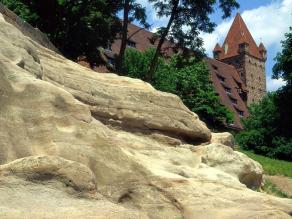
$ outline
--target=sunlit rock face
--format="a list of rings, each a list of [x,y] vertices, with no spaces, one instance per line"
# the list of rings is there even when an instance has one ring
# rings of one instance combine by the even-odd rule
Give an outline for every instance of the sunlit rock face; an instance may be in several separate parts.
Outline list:
[[[292,201],[273,197],[251,190],[260,186],[262,177],[262,166],[240,153],[232,150],[232,138],[227,134],[214,138],[204,123],[193,113],[186,108],[177,96],[157,91],[150,85],[142,81],[118,76],[114,74],[99,74],[72,62],[23,35],[16,27],[9,23],[0,14],[0,218],[162,218],[289,218],[292,213]]]

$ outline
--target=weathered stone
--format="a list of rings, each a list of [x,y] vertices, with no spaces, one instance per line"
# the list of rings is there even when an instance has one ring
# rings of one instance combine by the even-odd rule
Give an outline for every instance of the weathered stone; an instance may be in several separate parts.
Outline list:
[[[217,143],[225,145],[230,147],[234,149],[235,145],[235,141],[233,135],[227,132],[223,132],[225,133],[212,133],[212,134],[211,142],[213,143]]]
[[[290,218],[292,205],[292,200],[277,198],[248,189],[244,184],[250,187],[258,187],[262,170],[260,165],[228,147],[218,144],[196,146],[196,143],[208,144],[212,133],[197,116],[188,110],[176,96],[157,91],[148,84],[141,81],[111,74],[98,74],[68,60],[54,52],[43,47],[24,35],[0,16],[0,165],[0,218],[167,218]]]
[[[255,189],[261,186],[263,170],[260,164],[252,160],[245,155],[239,152],[231,150],[231,148],[221,144],[214,143],[209,145],[197,147],[196,152],[202,153],[202,162],[208,165],[208,166],[215,167],[231,175],[236,177],[239,181],[247,186],[247,187]]]

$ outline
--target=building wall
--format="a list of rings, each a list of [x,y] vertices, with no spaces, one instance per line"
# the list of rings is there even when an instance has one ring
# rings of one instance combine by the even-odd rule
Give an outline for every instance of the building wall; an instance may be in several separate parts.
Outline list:
[[[266,86],[265,65],[265,61],[259,59],[249,55],[248,53],[242,53],[242,54],[222,60],[223,62],[234,66],[237,70],[240,75],[242,80],[245,84],[248,91],[247,96],[247,102],[246,102],[248,106],[252,103],[260,101],[264,96],[266,93]]]
[[[246,82],[246,86],[249,92],[248,91],[247,102],[248,107],[251,103],[258,102],[263,98],[266,93],[266,85],[265,66],[265,62],[251,56],[247,55],[245,55],[245,68],[246,74],[245,72]]]

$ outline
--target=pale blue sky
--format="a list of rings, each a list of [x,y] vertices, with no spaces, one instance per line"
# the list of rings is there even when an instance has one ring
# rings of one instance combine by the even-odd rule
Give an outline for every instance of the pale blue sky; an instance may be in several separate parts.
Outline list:
[[[290,25],[292,27],[292,0],[238,0],[241,6],[238,10],[233,11],[231,18],[223,20],[221,19],[222,12],[217,8],[214,14],[210,15],[212,20],[218,25],[212,34],[201,33],[205,43],[204,47],[208,55],[212,57],[212,50],[217,41],[222,44],[233,19],[236,13],[240,12],[252,35],[258,44],[262,41],[266,47],[268,52],[268,58],[266,63],[267,87],[269,91],[275,90],[284,84],[282,80],[271,80],[272,68],[274,62],[273,60],[276,55],[281,49],[280,41],[284,39],[284,33],[288,31]],[[159,27],[164,26],[167,21],[167,18],[158,18],[152,6],[148,2],[147,0],[137,0],[147,8],[148,22],[152,25],[151,30],[154,31]]]

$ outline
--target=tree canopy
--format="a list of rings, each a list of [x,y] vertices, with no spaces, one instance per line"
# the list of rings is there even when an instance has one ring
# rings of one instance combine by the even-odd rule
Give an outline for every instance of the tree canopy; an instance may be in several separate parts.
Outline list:
[[[273,78],[281,78],[288,83],[287,84],[275,92],[267,95],[262,101],[257,104],[253,104],[249,109],[250,117],[242,121],[243,122],[245,130],[238,134],[237,137],[238,142],[244,149],[251,150],[257,153],[276,158],[292,160],[292,86],[291,82],[292,76],[292,28],[290,28],[290,32],[285,35],[285,40],[282,41],[282,52],[277,55],[275,59],[276,63],[273,68]]]
[[[139,21],[141,25],[142,24],[144,28],[148,28],[150,26],[149,25],[146,20],[147,16],[146,15],[146,11],[145,7],[144,7],[135,0],[125,0],[121,1],[120,6],[123,11],[122,33],[120,51],[116,61],[116,68],[118,72],[122,72],[122,67],[123,61],[128,39],[128,24],[129,22],[133,22],[134,20]]]
[[[290,27],[290,32],[286,33],[285,36],[285,40],[282,41],[282,52],[277,54],[277,56],[275,58],[276,63],[273,68],[273,78],[277,78],[275,79],[281,78],[287,82],[288,84],[288,86],[292,86],[292,27]]]
[[[114,0],[81,0],[79,1],[71,0],[0,0],[0,2],[7,6],[11,10],[13,11],[23,19],[35,27],[39,28],[43,32],[47,34],[50,39],[55,45],[65,56],[74,60],[81,55],[85,55],[91,63],[98,62],[98,47],[106,47],[112,42],[116,35],[116,33],[120,31],[120,23],[116,15],[119,10],[121,9],[119,4]]]
[[[165,40],[168,39],[178,47],[181,48],[187,48],[198,53],[202,53],[203,51],[202,46],[203,42],[199,35],[200,31],[211,33],[214,29],[215,23],[210,20],[209,15],[213,12],[215,7],[217,6],[222,9],[223,13],[223,18],[230,16],[232,9],[239,7],[239,4],[234,0],[219,0],[218,2],[215,0],[172,0],[168,1],[162,0],[149,0],[149,2],[154,4],[154,8],[157,10],[157,14],[160,18],[164,16],[169,18],[166,27],[161,27],[158,32],[159,34],[159,42],[154,56],[150,66],[148,79],[149,77],[150,81],[155,70],[162,46]]]

